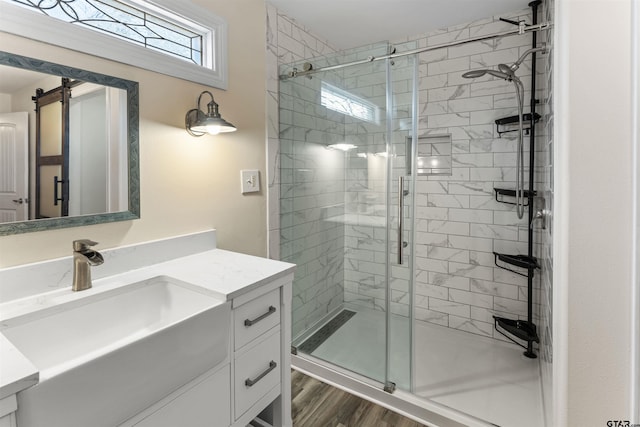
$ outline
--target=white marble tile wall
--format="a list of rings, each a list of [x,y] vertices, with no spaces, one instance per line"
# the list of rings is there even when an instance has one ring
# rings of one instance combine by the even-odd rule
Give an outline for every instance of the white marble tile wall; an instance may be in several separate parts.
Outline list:
[[[419,135],[452,134],[452,176],[418,177],[416,203],[416,250],[415,315],[416,319],[499,339],[504,339],[494,331],[492,315],[524,319],[527,311],[527,279],[494,266],[493,251],[514,254],[527,254],[527,218],[519,220],[512,205],[496,202],[493,187],[515,188],[516,134],[506,134],[499,138],[494,125],[494,119],[518,114],[513,83],[486,77],[471,80],[462,78],[462,72],[481,68],[496,68],[499,63],[513,63],[531,44],[531,37],[526,35],[475,43],[421,54],[419,70]],[[417,38],[419,45],[426,46],[511,29],[511,25],[494,17],[437,31]],[[531,62],[525,61],[517,72],[525,85],[525,112],[529,111]],[[531,20],[529,9],[502,16],[506,18]],[[537,288],[534,294],[534,312],[538,318],[540,292]],[[535,155],[544,165],[546,151],[542,150]],[[544,125],[540,123],[537,128],[539,134]],[[528,137],[524,144],[528,151]],[[538,172],[536,180],[542,180]],[[538,89],[545,86],[538,83]]]
[[[541,299],[539,331],[541,340],[540,350],[542,390],[544,413],[546,425],[552,425],[552,365],[553,361],[552,328],[553,255],[553,222],[551,221],[546,230],[542,231],[537,255],[541,261],[542,269],[540,274],[541,290]],[[540,146],[547,154],[544,163],[540,163],[543,169],[542,178],[539,189],[544,196],[547,209],[553,211],[554,202],[553,157],[554,138],[553,127],[554,121],[553,100],[554,94],[553,77],[553,28],[538,40],[546,42],[549,52],[545,57],[544,66],[545,73],[542,77],[546,84],[543,107],[544,122],[545,136]],[[541,18],[548,22],[554,22],[554,0],[546,0],[543,4]]]
[[[387,221],[395,231],[397,224],[397,178],[405,173],[405,155],[406,139],[410,134],[413,77],[416,71],[415,58],[406,57],[395,59],[391,65],[383,61],[363,66],[351,67],[345,70],[345,85],[352,93],[374,103],[380,110],[380,120],[376,123],[366,123],[353,119],[345,128],[347,135],[359,148],[350,152],[345,193],[347,212],[357,218],[357,223],[345,226],[345,302],[372,309],[384,310],[387,292],[385,263],[388,257],[393,266],[390,273],[391,311],[396,314],[409,315],[409,274],[407,264],[396,267],[397,246],[394,231],[390,234],[391,250],[387,255],[386,236]],[[379,154],[387,151],[387,87],[392,91],[391,126],[394,130],[391,141],[391,154],[388,158]],[[387,160],[392,164],[391,190],[388,201],[386,190],[386,176]],[[416,46],[414,42],[396,46],[399,51],[412,49]],[[387,84],[387,66],[389,66],[391,85]],[[376,47],[386,52],[389,46]],[[391,208],[387,213],[387,201]]]
[[[328,54],[336,51],[328,44],[319,38],[312,35],[307,29],[285,15],[279,13],[275,7],[267,2],[266,7],[266,18],[267,44],[266,49],[267,125],[267,169],[268,197],[269,257],[273,259],[280,259],[280,203],[280,159],[279,122],[279,69],[280,65]]]
[[[345,135],[357,148],[348,152],[347,177],[345,188],[346,213],[354,220],[345,223],[345,283],[344,302],[375,309],[384,309],[386,289],[386,241],[385,237],[386,229],[385,217],[386,211],[385,173],[387,158],[381,155],[386,149],[386,80],[385,63],[380,62],[351,67],[341,70],[345,77],[342,85],[351,93],[376,105],[379,121],[371,123],[356,119],[346,118]],[[361,49],[349,56],[349,60],[357,60],[368,54],[366,49]],[[369,56],[375,47],[370,45]],[[387,51],[386,47],[379,51],[383,53]]]
[[[297,264],[293,298],[293,336],[295,337],[340,305],[343,299],[343,245],[344,239],[343,226],[330,219],[343,214],[344,196],[344,152],[326,149],[327,144],[340,141],[344,132],[342,116],[328,112],[317,104],[321,79],[298,79],[280,82],[278,78],[281,65],[284,73],[291,68],[290,64],[336,51],[326,43],[267,3],[267,75],[268,148],[269,228],[269,254],[270,258],[286,260]]]
[[[526,318],[527,302],[526,278],[495,267],[493,251],[517,254],[527,252],[527,219],[518,220],[513,206],[495,202],[493,187],[514,188],[516,140],[513,135],[497,136],[494,119],[517,114],[517,104],[512,83],[490,79],[465,80],[460,76],[463,72],[477,68],[496,67],[500,63],[512,63],[531,45],[530,36],[508,38],[435,51],[420,55],[419,77],[419,135],[451,134],[453,141],[453,166],[451,176],[420,177],[417,184],[415,228],[416,250],[415,315],[417,319],[478,334],[503,339],[493,329],[493,314],[511,318]],[[377,309],[384,308],[384,228],[361,224],[347,227],[345,234],[345,301]],[[349,156],[346,195],[348,212],[367,212],[384,218],[384,199],[383,186],[376,192],[371,189],[372,162],[353,153]],[[412,38],[422,47],[453,40],[510,29],[510,25],[494,17]],[[351,76],[345,82],[350,88],[371,95],[369,99],[384,105],[385,74],[381,64],[366,68],[355,67],[344,74]],[[408,314],[408,287],[403,267],[393,267],[392,272],[392,311],[397,314]],[[384,151],[384,128],[360,124],[356,129],[346,128],[370,146],[378,143],[380,151]],[[393,143],[398,151],[393,170],[392,183],[404,167],[403,132],[395,132]],[[394,84],[394,99],[410,100],[410,76],[407,72],[403,94],[400,76]],[[518,71],[527,89],[524,101],[528,105],[531,67],[525,62]],[[529,19],[529,9],[502,16],[513,19]],[[391,223],[395,224],[396,196],[392,191]],[[537,153],[538,164],[544,165],[547,158],[544,150]],[[536,288],[534,306],[537,321],[540,293]],[[392,258],[397,248],[392,244]]]
[[[266,51],[266,84],[267,92],[266,96],[267,112],[267,177],[269,208],[268,215],[269,237],[269,257],[273,259],[279,259],[280,254],[279,207],[280,189],[280,174],[279,169],[280,161],[279,122],[279,67],[283,64],[287,64],[309,58],[323,55],[336,51],[324,41],[312,35],[305,28],[281,13],[267,1],[266,6],[266,38],[267,42]]]

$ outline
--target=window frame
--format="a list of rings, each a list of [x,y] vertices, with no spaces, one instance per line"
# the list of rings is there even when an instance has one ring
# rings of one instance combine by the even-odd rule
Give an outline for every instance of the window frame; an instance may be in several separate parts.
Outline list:
[[[123,0],[134,6],[158,15],[166,19],[172,14],[174,22],[188,21],[191,28],[194,23],[207,33],[203,35],[202,66],[182,60],[92,29],[72,24],[53,18],[35,10],[31,10],[7,0],[0,0],[0,28],[4,32],[85,53],[201,84],[225,90],[228,88],[227,53],[227,25],[226,20],[193,3],[176,0]]]

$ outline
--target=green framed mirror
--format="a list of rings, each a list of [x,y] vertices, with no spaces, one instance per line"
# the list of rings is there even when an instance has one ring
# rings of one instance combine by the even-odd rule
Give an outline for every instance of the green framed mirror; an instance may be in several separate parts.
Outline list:
[[[137,82],[5,52],[0,53],[0,235],[6,235],[135,219],[140,218],[139,151],[139,91]]]

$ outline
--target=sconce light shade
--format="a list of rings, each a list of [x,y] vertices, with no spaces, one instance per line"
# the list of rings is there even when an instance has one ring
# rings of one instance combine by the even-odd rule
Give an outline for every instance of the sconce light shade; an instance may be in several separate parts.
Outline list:
[[[202,136],[206,134],[216,135],[217,133],[232,132],[237,130],[235,126],[222,118],[218,111],[219,107],[210,91],[203,91],[199,96],[197,102],[197,108],[189,110],[186,114],[185,119],[185,127],[188,133],[193,136]],[[207,114],[200,109],[200,103],[201,99],[204,94],[208,94],[212,100],[207,104]]]

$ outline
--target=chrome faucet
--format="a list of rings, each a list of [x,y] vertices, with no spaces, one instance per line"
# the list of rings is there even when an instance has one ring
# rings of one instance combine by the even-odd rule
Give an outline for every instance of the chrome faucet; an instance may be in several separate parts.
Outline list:
[[[103,264],[104,260],[103,256],[98,252],[89,248],[99,243],[86,239],[82,239],[73,241],[73,258],[74,265],[73,276],[72,291],[80,291],[88,289],[92,287],[90,266],[94,266]]]

